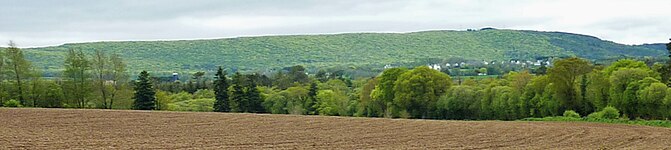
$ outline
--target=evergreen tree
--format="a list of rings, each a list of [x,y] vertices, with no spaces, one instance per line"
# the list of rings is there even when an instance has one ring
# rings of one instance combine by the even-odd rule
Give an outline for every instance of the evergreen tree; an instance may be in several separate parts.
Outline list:
[[[195,86],[193,81],[191,80],[190,79],[187,83],[186,87],[186,91],[191,94],[195,93],[197,91],[197,87]]]
[[[262,105],[263,101],[261,97],[260,92],[257,88],[257,85],[253,78],[247,78],[248,82],[248,84],[247,89],[245,94],[247,99],[248,104],[246,109],[247,111],[246,112],[262,112],[265,110],[264,109]]]
[[[320,69],[317,73],[316,72],[315,78],[321,82],[326,82],[328,80],[328,76],[325,70]]]
[[[316,98],[318,90],[317,83],[313,82],[312,84],[311,82],[310,88],[308,94],[308,101],[306,102],[306,106],[305,106],[308,113],[306,114],[317,114],[316,107],[318,106],[315,106],[316,104],[317,99]]]
[[[227,81],[226,74],[226,72],[220,67],[219,67],[216,73],[216,79],[214,82],[215,102],[214,107],[214,111],[217,112],[228,112],[230,111],[228,90],[229,85]]]
[[[244,77],[238,72],[236,72],[233,76],[232,85],[232,89],[230,97],[230,107],[232,112],[245,112],[245,111],[247,107],[247,102],[245,93],[244,88]]]
[[[152,86],[149,75],[146,71],[142,71],[139,76],[134,88],[135,92],[134,99],[134,104],[133,108],[139,110],[154,110],[156,106],[155,103],[155,92]]]

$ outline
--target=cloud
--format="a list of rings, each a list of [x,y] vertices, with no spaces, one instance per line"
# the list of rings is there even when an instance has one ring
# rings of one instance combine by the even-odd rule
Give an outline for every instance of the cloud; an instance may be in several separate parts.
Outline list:
[[[89,1],[83,0],[39,1],[7,0],[0,7],[0,41],[15,40],[19,45],[28,46],[58,45],[65,43],[98,41],[191,39],[265,35],[340,33],[353,32],[405,32],[444,29],[454,29],[461,30],[472,28],[490,27],[532,30],[561,31],[592,35],[608,40],[628,44],[667,42],[671,21],[666,18],[671,11],[665,7],[671,6],[671,1],[661,0],[643,0],[639,1],[617,0],[594,0],[590,1],[574,0],[557,1],[545,0],[534,1],[530,0],[511,1],[503,0],[417,0],[410,1],[400,0],[340,0],[336,1],[302,0],[282,1],[260,0],[142,0]]]

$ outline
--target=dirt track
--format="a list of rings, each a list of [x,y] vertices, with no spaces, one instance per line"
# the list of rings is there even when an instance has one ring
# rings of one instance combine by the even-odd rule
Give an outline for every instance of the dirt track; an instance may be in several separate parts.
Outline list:
[[[626,149],[671,149],[671,129],[655,127],[590,123],[515,122],[489,121],[446,121],[362,118],[248,114],[129,111],[95,110],[33,109],[14,109],[0,108],[0,149],[63,149],[68,148],[101,149],[197,148],[214,149],[373,149],[403,149],[407,148],[420,149],[500,149],[601,149],[605,148]]]

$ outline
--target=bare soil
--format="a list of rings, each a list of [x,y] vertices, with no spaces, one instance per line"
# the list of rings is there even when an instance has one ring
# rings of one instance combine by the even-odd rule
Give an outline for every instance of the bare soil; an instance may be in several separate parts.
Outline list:
[[[20,109],[0,108],[0,149],[227,149],[671,149],[671,129],[667,128],[627,125],[592,123],[478,121],[447,121],[368,118],[282,115],[256,114],[172,112],[113,110],[36,109]]]

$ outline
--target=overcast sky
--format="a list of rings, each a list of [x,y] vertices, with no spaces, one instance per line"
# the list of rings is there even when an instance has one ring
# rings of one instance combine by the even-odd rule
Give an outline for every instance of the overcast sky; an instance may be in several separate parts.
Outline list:
[[[354,32],[407,32],[427,30],[461,30],[488,27],[515,29],[570,32],[591,35],[604,39],[626,44],[658,43],[667,42],[671,34],[671,0],[427,0],[2,0],[0,7],[0,41],[14,40],[20,47],[48,46],[66,43],[101,41],[201,39],[249,36],[296,34],[324,34]]]

